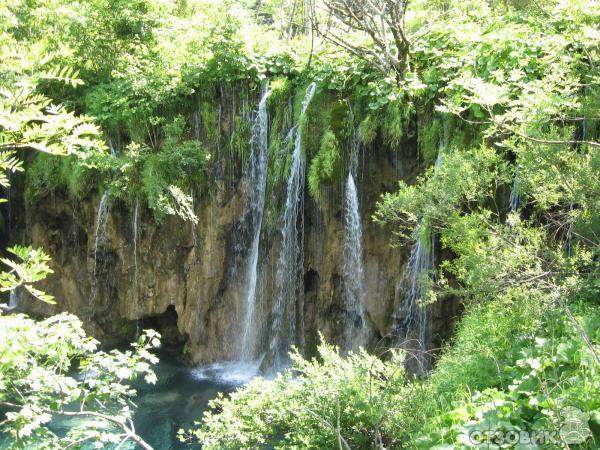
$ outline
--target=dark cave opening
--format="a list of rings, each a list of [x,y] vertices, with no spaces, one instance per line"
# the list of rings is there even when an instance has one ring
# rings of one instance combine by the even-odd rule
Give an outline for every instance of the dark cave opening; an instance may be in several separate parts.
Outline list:
[[[174,305],[169,305],[163,313],[141,319],[141,327],[144,329],[152,329],[160,333],[162,346],[174,350],[182,350],[186,340],[184,335],[178,330],[178,315]]]

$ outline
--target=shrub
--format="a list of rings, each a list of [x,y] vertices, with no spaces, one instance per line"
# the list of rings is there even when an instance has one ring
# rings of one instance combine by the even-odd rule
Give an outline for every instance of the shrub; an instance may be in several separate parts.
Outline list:
[[[412,398],[419,392],[418,385],[406,386],[401,354],[395,354],[387,363],[365,352],[351,353],[346,357],[341,357],[336,348],[322,343],[319,347],[319,359],[306,360],[296,352],[292,353],[293,367],[272,380],[259,378],[227,397],[222,395],[210,403],[213,411],[206,412],[202,424],[190,434],[199,440],[205,449],[230,449],[253,448],[271,444],[279,448],[373,448],[381,446],[388,448],[398,446],[408,430],[405,425],[412,424],[422,411],[418,406],[410,412],[400,400],[405,394]],[[408,419],[399,414],[410,414]]]

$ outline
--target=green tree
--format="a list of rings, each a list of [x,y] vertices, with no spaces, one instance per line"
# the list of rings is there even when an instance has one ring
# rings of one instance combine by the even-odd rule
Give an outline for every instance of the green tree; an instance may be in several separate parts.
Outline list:
[[[54,448],[79,447],[90,440],[96,445],[121,444],[130,439],[146,449],[151,448],[135,432],[132,419],[134,405],[131,400],[135,392],[127,383],[141,376],[150,384],[156,381],[151,365],[158,360],[149,351],[159,345],[159,335],[151,331],[145,332],[129,352],[100,352],[97,341],[85,336],[81,322],[74,316],[63,314],[41,321],[36,321],[22,315],[5,315],[0,312],[0,432],[8,436],[15,448]],[[83,157],[105,149],[98,139],[99,131],[84,118],[52,104],[38,89],[47,79],[78,85],[74,71],[66,69],[45,69],[41,55],[36,53],[36,47],[18,43],[4,30],[0,30],[0,71],[4,75],[0,84],[0,182],[4,188],[9,186],[8,172],[22,171],[23,167],[17,155],[18,151],[33,150],[55,155],[75,154]],[[21,288],[43,301],[53,302],[52,297],[35,288],[34,284],[51,272],[48,257],[42,250],[16,246],[8,250],[16,259],[2,258],[9,270],[0,272],[0,291],[5,292]],[[56,416],[79,417],[87,419],[70,429],[66,436],[58,436],[52,431],[51,422]]]

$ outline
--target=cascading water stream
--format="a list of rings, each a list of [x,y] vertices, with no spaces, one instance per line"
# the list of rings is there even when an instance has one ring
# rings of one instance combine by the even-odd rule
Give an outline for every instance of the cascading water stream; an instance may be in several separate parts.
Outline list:
[[[249,163],[248,184],[251,188],[248,199],[249,207],[249,220],[253,235],[246,265],[245,311],[240,346],[240,360],[245,362],[252,361],[256,356],[256,298],[258,274],[258,260],[261,229],[264,211],[267,170],[268,142],[268,126],[267,99],[270,91],[266,85],[258,109],[257,115],[253,125],[250,145],[252,150]]]
[[[366,325],[364,315],[364,290],[363,279],[364,275],[363,260],[363,245],[362,227],[360,214],[358,193],[355,179],[358,163],[358,158],[360,143],[357,130],[351,144],[351,162],[345,188],[344,220],[345,236],[343,253],[344,261],[343,269],[345,293],[345,305],[346,319],[344,325],[344,340],[342,348],[348,350],[354,349],[358,346],[366,344]]]
[[[15,309],[18,305],[16,296],[15,291],[11,291],[9,295],[9,301],[8,306],[9,310],[11,310]]]
[[[406,341],[417,339],[418,353],[417,358],[419,372],[426,372],[426,360],[425,356],[428,327],[428,306],[419,304],[424,292],[424,284],[431,273],[435,260],[433,235],[427,223],[422,219],[414,231],[415,244],[412,248],[408,263],[407,273],[409,282],[409,288],[404,301],[403,308],[406,314],[404,324]],[[435,164],[435,171],[441,165],[444,148],[440,147]]]
[[[90,317],[93,317],[95,313],[95,305],[98,292],[98,281],[97,277],[98,263],[98,249],[105,243],[106,237],[106,230],[108,211],[108,192],[104,192],[100,200],[96,214],[95,234],[93,250],[93,266],[91,282],[90,309]]]
[[[134,296],[135,306],[136,328],[136,333],[135,337],[136,341],[140,335],[141,327],[140,307],[139,300],[138,266],[137,255],[138,228],[139,208],[139,199],[136,198],[133,217],[133,251],[134,273]]]
[[[114,146],[112,138],[112,134],[109,129],[107,137],[107,143],[110,155],[115,156],[116,154],[116,150]]]
[[[292,132],[295,138],[290,172],[287,182],[286,201],[283,215],[281,247],[277,264],[276,277],[277,296],[273,306],[271,331],[269,347],[269,370],[277,371],[289,364],[288,352],[295,341],[296,333],[296,309],[302,284],[304,233],[304,227],[302,210],[303,206],[305,167],[305,157],[302,150],[302,135],[300,126],[296,125]],[[315,92],[316,84],[312,82],[307,90],[302,103],[301,118],[305,113]]]
[[[359,209],[358,195],[352,170],[350,169],[346,184],[345,213],[344,219],[345,227],[344,256],[344,275],[346,322],[344,329],[344,349],[349,350],[359,345],[365,345],[366,324],[364,318],[364,300],[362,242],[362,228]]]
[[[9,299],[8,306],[5,311],[12,311],[16,310],[19,306],[21,301],[21,297],[22,295],[19,289],[19,288],[16,289],[11,291],[9,295]]]
[[[425,222],[421,221],[419,225],[415,230],[415,238],[416,242],[411,251],[408,264],[409,289],[406,296],[404,304],[404,308],[406,312],[406,318],[404,323],[406,339],[410,339],[412,336],[416,336],[418,346],[420,351],[425,351],[425,343],[427,336],[427,306],[419,305],[423,292],[424,277],[429,276],[432,268],[434,259],[433,246],[431,231],[425,229]]]

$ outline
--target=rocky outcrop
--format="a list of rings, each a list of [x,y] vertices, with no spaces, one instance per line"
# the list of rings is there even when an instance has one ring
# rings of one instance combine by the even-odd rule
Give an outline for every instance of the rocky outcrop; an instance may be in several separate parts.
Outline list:
[[[157,224],[149,210],[140,206],[137,232],[134,233],[134,208],[130,205],[109,199],[106,221],[106,237],[96,249],[97,214],[100,192],[82,203],[74,203],[59,192],[21,210],[25,226],[19,241],[43,248],[51,255],[54,273],[43,282],[42,288],[57,297],[58,305],[51,306],[28,300],[21,307],[36,314],[50,314],[59,310],[71,311],[83,319],[89,332],[108,344],[130,339],[135,335],[138,319],[146,326],[159,327],[169,342],[185,342],[185,351],[191,363],[221,361],[234,359],[244,311],[244,286],[235,270],[236,262],[245,257],[243,227],[246,185],[241,177],[236,184],[216,190],[217,194],[196,199],[195,209],[199,220],[196,225],[171,216],[162,224]],[[371,348],[386,345],[386,337],[403,322],[401,305],[406,287],[403,275],[411,249],[390,247],[391,232],[373,223],[371,217],[380,193],[394,190],[399,177],[411,183],[419,170],[414,143],[407,141],[400,153],[370,149],[362,158],[357,177],[363,231],[365,301]],[[333,342],[339,342],[342,336],[343,300],[343,186],[342,182],[324,189],[322,200],[318,206],[306,193],[304,205],[304,295],[298,308],[308,354],[314,351],[320,333]],[[263,331],[269,328],[271,305],[275,296],[275,275],[281,230],[272,225],[264,227],[260,243],[259,308],[262,320],[254,325]],[[440,339],[449,335],[456,311],[456,303],[450,300],[432,307],[428,348],[438,347]]]

